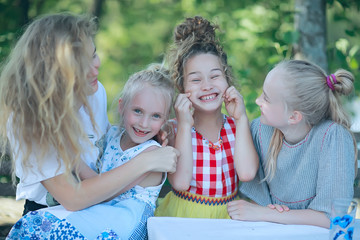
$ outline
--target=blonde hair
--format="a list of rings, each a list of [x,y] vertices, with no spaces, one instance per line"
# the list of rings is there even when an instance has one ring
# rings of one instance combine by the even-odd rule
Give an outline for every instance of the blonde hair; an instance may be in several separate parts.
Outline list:
[[[41,173],[41,167],[46,160],[45,155],[51,151],[55,151],[59,165],[61,160],[66,168],[65,174],[69,174],[76,169],[80,162],[81,154],[84,150],[80,144],[80,138],[87,139],[75,105],[82,104],[89,114],[94,128],[96,124],[87,99],[91,89],[87,75],[92,64],[93,52],[89,48],[97,29],[95,19],[88,16],[78,16],[67,13],[62,13],[43,16],[33,21],[19,39],[4,65],[0,78],[0,108],[1,116],[0,123],[2,127],[0,131],[2,155],[6,154],[6,146],[8,145],[7,132],[10,132],[23,153],[21,163],[26,173],[31,165],[29,161],[30,154],[34,153]],[[14,153],[15,160],[19,155]],[[32,149],[36,145],[36,152]]]
[[[174,31],[174,43],[170,47],[166,58],[169,63],[169,68],[171,71],[171,76],[175,83],[178,90],[182,93],[184,92],[184,78],[183,73],[184,67],[187,61],[194,56],[201,54],[212,54],[218,57],[223,68],[224,73],[229,86],[233,86],[233,76],[231,68],[228,64],[227,59],[227,55],[224,51],[220,43],[216,38],[215,30],[220,28],[216,25],[213,25],[207,20],[198,15],[192,18],[188,18],[182,23],[177,26]]]
[[[281,71],[284,76],[282,79],[287,79],[283,82],[289,91],[284,96],[285,106],[290,109],[300,111],[306,122],[311,127],[316,125],[321,121],[325,119],[329,119],[345,127],[352,135],[354,141],[355,155],[355,170],[357,170],[357,151],[356,142],[354,136],[350,130],[350,119],[342,105],[340,95],[348,95],[353,92],[354,84],[353,86],[354,79],[353,75],[349,72],[343,69],[338,69],[334,74],[336,78],[336,83],[332,81],[333,90],[328,86],[326,73],[318,66],[309,62],[301,60],[287,60],[279,63],[275,68]],[[283,140],[283,134],[279,129],[275,129],[271,139],[268,154],[268,160],[265,166],[265,180],[271,181],[275,174],[277,158],[282,146]]]
[[[124,87],[122,92],[120,94],[122,101],[122,110],[120,113],[120,126],[123,126],[123,117],[124,111],[137,93],[143,89],[150,87],[154,88],[158,91],[164,96],[165,100],[165,108],[167,110],[165,118],[167,119],[169,117],[173,100],[175,94],[174,85],[170,79],[168,70],[159,64],[150,64],[147,69],[137,72],[130,76]]]

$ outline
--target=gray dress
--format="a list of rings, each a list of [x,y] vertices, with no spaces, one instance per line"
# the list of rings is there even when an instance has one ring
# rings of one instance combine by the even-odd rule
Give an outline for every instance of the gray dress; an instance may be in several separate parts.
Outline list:
[[[264,172],[263,167],[266,165],[268,149],[274,128],[263,124],[262,125],[258,117],[251,123],[251,130],[255,147],[259,155],[260,165],[258,173],[253,181],[242,183],[240,189],[242,193],[257,203],[264,206],[271,203],[287,205],[291,209],[310,209],[325,212],[329,218],[331,207],[331,199],[339,197],[353,197],[353,185],[355,176],[354,149],[353,139],[350,133],[342,126],[332,121],[324,121],[313,127],[303,140],[296,144],[289,144],[284,140],[281,150],[278,156],[275,177],[269,182],[260,182],[264,177]]]

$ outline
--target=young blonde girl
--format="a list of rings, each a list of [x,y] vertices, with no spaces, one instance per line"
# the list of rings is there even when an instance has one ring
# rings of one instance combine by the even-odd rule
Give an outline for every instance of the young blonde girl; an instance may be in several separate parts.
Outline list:
[[[352,134],[349,130],[350,121],[342,106],[340,96],[350,94],[353,89],[353,75],[349,72],[342,69],[337,70],[334,74],[326,75],[322,69],[310,62],[297,60],[288,60],[279,63],[266,77],[263,87],[263,93],[256,101],[261,111],[261,117],[252,122],[251,129],[255,145],[260,158],[259,172],[253,181],[242,184],[241,191],[259,205],[240,200],[230,203],[228,207],[229,215],[234,219],[254,221],[268,221],[286,224],[302,224],[329,227],[329,220],[332,199],[340,197],[353,198],[353,185],[356,174],[356,151]]]
[[[249,181],[255,176],[258,165],[258,158],[253,145],[248,122],[242,97],[232,84],[232,76],[230,67],[227,62],[227,57],[215,35],[215,26],[205,19],[197,16],[193,18],[189,18],[175,28],[174,35],[174,45],[169,54],[169,65],[172,72],[172,77],[180,93],[175,101],[176,119],[173,123],[176,131],[175,146],[181,153],[175,173],[169,174],[168,179],[172,186],[172,190],[160,204],[154,215],[161,216],[190,217],[203,218],[229,218],[225,205],[237,197],[238,189],[238,177],[243,181]],[[220,113],[224,101],[229,117]]]
[[[107,131],[109,124],[106,113],[106,94],[104,88],[97,79],[100,62],[93,40],[97,28],[95,19],[87,16],[79,16],[67,13],[42,16],[30,23],[26,30],[17,43],[2,69],[0,80],[0,112],[2,113],[0,134],[2,154],[8,153],[12,157],[15,169],[14,174],[20,179],[17,188],[17,199],[27,199],[24,214],[29,211],[53,205],[56,199],[67,210],[77,211],[114,197],[144,174],[151,171],[164,172],[174,171],[176,166],[177,152],[171,147],[166,147],[144,153],[134,158],[131,164],[124,165],[102,174],[88,177],[95,172],[99,149],[94,145]],[[21,218],[13,229],[23,229],[25,235],[27,227]],[[37,222],[37,227],[47,229],[49,221]],[[38,237],[45,239],[51,238],[48,232]],[[8,238],[22,238],[15,234]],[[40,214],[36,211],[25,216]]]
[[[120,97],[118,108],[121,122],[119,126],[112,126],[108,131],[103,139],[104,149],[101,160],[97,162],[99,172],[104,173],[121,166],[132,163],[132,159],[140,154],[162,147],[155,139],[169,117],[174,91],[174,87],[165,70],[158,65],[151,65],[149,68],[133,74],[126,83]],[[99,236],[111,235],[117,239],[147,239],[147,230],[146,225],[148,217],[154,216],[155,203],[166,178],[166,173],[158,172],[149,172],[139,177],[118,193],[116,197],[108,201],[74,213],[61,211],[59,215],[59,208],[50,209],[46,211],[62,218],[87,239],[94,239]],[[51,230],[55,232],[60,228],[56,226]]]

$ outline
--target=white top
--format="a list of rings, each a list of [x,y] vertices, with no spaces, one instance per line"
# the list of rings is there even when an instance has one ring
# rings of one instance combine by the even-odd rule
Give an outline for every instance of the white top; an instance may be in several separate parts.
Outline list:
[[[41,183],[41,181],[51,178],[64,173],[65,168],[62,162],[58,163],[55,149],[49,151],[45,158],[47,159],[41,167],[41,173],[34,154],[30,155],[29,167],[31,167],[25,174],[21,162],[22,156],[25,150],[19,148],[19,146],[13,137],[11,132],[9,132],[8,137],[14,153],[18,152],[18,157],[15,161],[16,175],[20,180],[17,186],[16,195],[16,200],[22,199],[26,199],[37,202],[36,203],[49,206],[46,201],[47,191]],[[85,156],[83,158],[89,166],[94,165],[99,154],[99,149],[95,147],[95,143],[105,134],[110,125],[107,116],[107,99],[105,90],[102,84],[98,81],[98,89],[96,93],[88,97],[89,104],[92,109],[97,127],[97,132],[93,129],[90,118],[83,107],[80,108],[79,113],[82,120],[85,131],[88,135],[93,146],[90,146],[84,142],[83,145],[86,150]],[[36,146],[33,146],[33,152],[36,151]]]
[[[109,130],[105,136],[105,141],[106,147],[103,156],[102,156],[100,165],[102,165],[101,172],[106,172],[110,170],[120,166],[128,162],[143,151],[152,146],[161,147],[159,143],[151,139],[126,150],[123,150],[120,145],[121,138],[125,131],[126,130],[117,126],[112,126]],[[108,203],[112,205],[116,202],[120,201],[124,199],[136,199],[143,202],[148,203],[155,211],[155,204],[161,189],[166,179],[166,173],[165,173],[161,183],[156,186],[143,187],[139,185],[135,185],[134,187],[123,193],[118,196]]]

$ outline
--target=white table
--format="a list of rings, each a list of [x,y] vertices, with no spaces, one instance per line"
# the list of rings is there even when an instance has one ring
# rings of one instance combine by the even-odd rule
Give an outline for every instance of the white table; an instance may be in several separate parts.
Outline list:
[[[221,219],[208,219],[161,217],[150,217],[147,224],[149,240],[185,240],[190,239],[223,240],[227,239],[274,240],[328,240],[328,234],[329,230],[324,228],[304,225],[287,225],[265,222],[252,222]],[[357,218],[353,239],[360,239],[360,219]]]

